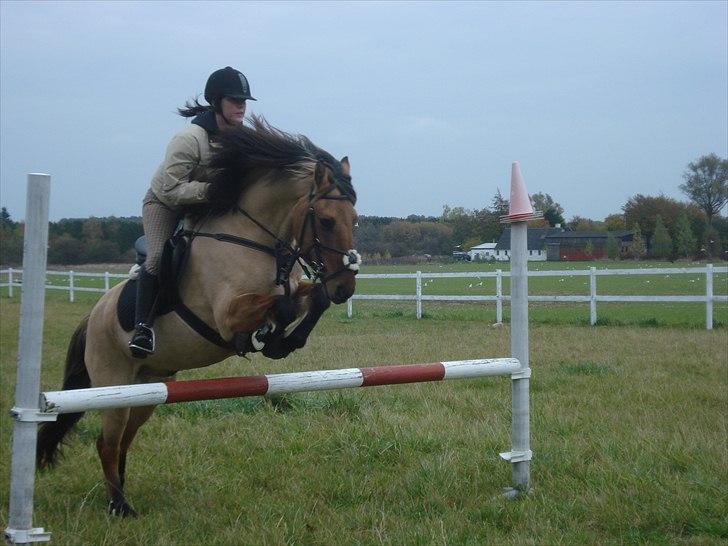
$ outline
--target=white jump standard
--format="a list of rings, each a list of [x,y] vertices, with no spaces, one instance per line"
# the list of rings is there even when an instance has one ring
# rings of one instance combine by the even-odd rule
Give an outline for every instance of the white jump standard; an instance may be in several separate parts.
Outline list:
[[[512,487],[506,489],[506,497],[515,496],[530,490],[530,459],[529,376],[527,245],[527,222],[539,216],[533,210],[517,164],[513,163],[509,214],[500,220],[511,224],[511,357],[362,368],[351,368],[216,379],[114,386],[40,393],[39,386],[48,227],[49,176],[31,174],[28,179],[28,201],[26,215],[26,238],[24,250],[24,280],[22,291],[19,355],[15,406],[11,412],[15,420],[13,443],[9,521],[5,538],[16,545],[50,540],[50,533],[32,526],[33,498],[36,452],[37,423],[56,419],[62,414],[127,407],[135,407],[200,400],[374,386],[495,376],[510,376],[512,383],[512,449],[500,456],[512,464]]]

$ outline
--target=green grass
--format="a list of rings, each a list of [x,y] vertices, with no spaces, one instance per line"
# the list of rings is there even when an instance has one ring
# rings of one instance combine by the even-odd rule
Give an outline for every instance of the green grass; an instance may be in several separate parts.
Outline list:
[[[510,384],[501,378],[170,405],[160,408],[140,432],[129,458],[127,496],[142,516],[128,521],[106,517],[102,477],[93,442],[100,429],[98,414],[86,414],[65,450],[66,457],[56,469],[37,474],[34,524],[52,530],[55,544],[133,545],[214,544],[728,544],[728,497],[726,436],[728,419],[728,336],[725,328],[710,332],[697,328],[610,326],[592,328],[570,323],[535,322],[531,325],[533,493],[512,502],[495,497],[510,480],[510,467],[496,455],[510,448]],[[340,307],[328,312],[304,349],[281,361],[233,359],[182,375],[182,379],[509,355],[509,327],[492,328],[475,306],[444,306],[419,322],[409,308],[400,314],[389,311],[356,314],[351,320]],[[12,404],[17,346],[18,301],[3,298],[0,325],[2,389],[0,463],[0,519],[6,522],[11,420],[6,416]],[[91,306],[91,294],[72,304],[55,295],[47,299],[43,351],[43,389],[58,388],[68,336]]]

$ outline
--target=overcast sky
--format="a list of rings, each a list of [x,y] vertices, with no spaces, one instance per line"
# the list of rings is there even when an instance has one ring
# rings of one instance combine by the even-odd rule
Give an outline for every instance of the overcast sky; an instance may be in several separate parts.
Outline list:
[[[519,160],[528,190],[546,192],[563,205],[567,219],[575,214],[601,220],[637,193],[685,198],[678,189],[685,164],[707,153],[728,154],[728,2],[387,2],[38,2],[0,2],[0,201],[16,220],[25,215],[25,181],[28,171],[52,174],[51,218],[141,214],[141,199],[172,135],[187,123],[174,110],[202,91],[209,72],[230,64],[246,73],[257,101],[249,104],[249,113],[263,114],[271,123],[289,132],[305,134],[333,155],[350,157],[360,214],[403,217],[411,214],[440,215],[444,204],[474,208],[488,207],[498,187],[507,196],[511,161]]]

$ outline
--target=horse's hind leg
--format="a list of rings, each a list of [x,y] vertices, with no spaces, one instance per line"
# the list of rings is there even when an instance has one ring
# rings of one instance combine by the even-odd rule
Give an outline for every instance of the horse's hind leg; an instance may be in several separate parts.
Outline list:
[[[131,408],[129,417],[125,431],[121,441],[120,447],[119,464],[118,466],[120,483],[123,491],[125,480],[126,463],[128,450],[135,437],[138,430],[151,416],[156,406],[139,407]]]
[[[123,485],[120,474],[121,444],[130,415],[130,408],[120,408],[122,409],[107,410],[102,415],[102,432],[97,441],[97,448],[106,482],[106,488],[109,501],[108,512],[113,515],[118,515],[124,517],[136,515],[135,511],[126,501],[123,491]]]

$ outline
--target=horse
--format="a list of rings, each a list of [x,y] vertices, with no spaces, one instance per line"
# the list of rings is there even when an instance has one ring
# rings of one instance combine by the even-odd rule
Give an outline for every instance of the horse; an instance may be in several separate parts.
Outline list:
[[[208,366],[236,354],[259,350],[269,357],[278,359],[301,347],[329,303],[344,303],[355,291],[355,277],[361,260],[353,245],[353,228],[357,219],[355,208],[356,194],[351,181],[349,159],[338,160],[303,136],[286,133],[271,126],[264,118],[253,116],[244,125],[219,137],[211,164],[209,203],[188,209],[184,226],[190,242],[178,288],[179,299],[203,327],[194,329],[175,311],[155,318],[156,352],[144,359],[133,358],[127,346],[130,334],[122,328],[116,310],[126,280],[107,292],[78,326],[68,345],[63,390],[173,380],[178,371]],[[128,450],[138,430],[151,416],[155,406],[107,410],[102,413],[102,430],[96,445],[105,479],[109,513],[123,517],[137,515],[124,496],[125,470]],[[55,464],[59,444],[84,413],[61,415],[56,421],[41,424],[36,451],[38,469]],[[301,282],[304,270],[312,270],[315,283]]]

